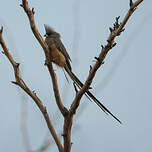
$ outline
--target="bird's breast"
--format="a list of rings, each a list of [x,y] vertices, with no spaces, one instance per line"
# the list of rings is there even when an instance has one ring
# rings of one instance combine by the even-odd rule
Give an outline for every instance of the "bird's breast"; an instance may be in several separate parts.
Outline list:
[[[55,47],[56,48],[52,48],[50,53],[53,64],[54,63],[60,67],[64,67],[66,64],[66,60],[63,54]]]

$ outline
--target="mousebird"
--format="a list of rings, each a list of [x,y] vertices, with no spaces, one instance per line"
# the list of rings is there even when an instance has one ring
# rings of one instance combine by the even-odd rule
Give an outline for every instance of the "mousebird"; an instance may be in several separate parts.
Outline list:
[[[48,25],[44,24],[45,29],[46,33],[44,36],[46,37],[45,40],[46,44],[47,44],[50,51],[49,54],[50,52],[51,61],[57,65],[58,66],[65,69],[65,70],[68,74],[70,77],[74,82],[80,89],[83,87],[83,84],[72,71],[71,64],[70,65],[71,59],[64,46],[60,38],[60,34],[58,33],[52,28]],[[106,114],[109,114],[116,120],[120,123],[122,122],[108,110],[89,90],[85,92],[87,93],[86,94],[90,99],[90,100],[94,101]]]

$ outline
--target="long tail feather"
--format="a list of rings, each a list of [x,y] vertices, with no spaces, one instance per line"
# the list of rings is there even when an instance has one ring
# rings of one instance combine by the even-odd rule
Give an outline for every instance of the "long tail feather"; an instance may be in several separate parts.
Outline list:
[[[116,120],[120,123],[122,123],[119,119],[110,112],[98,99],[89,91],[86,92],[86,93],[99,107],[107,114],[108,113],[109,114]],[[83,84],[76,76],[66,65],[65,68],[66,71],[74,82],[75,82],[78,87],[81,88],[83,87]]]

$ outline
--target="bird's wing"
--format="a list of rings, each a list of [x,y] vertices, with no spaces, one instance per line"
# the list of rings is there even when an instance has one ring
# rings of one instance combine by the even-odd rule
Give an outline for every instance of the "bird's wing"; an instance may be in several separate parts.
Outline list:
[[[54,44],[55,42],[56,47],[65,57],[66,58],[66,62],[70,70],[71,70],[71,64],[70,63],[71,59],[69,55],[66,50],[66,49],[63,44],[61,40],[59,39],[61,38],[53,38]]]

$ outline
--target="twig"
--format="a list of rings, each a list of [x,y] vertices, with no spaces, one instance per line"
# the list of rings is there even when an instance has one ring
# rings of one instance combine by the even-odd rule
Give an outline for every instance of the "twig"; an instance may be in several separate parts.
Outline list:
[[[89,73],[89,75],[87,79],[84,84],[84,85],[77,94],[70,108],[70,114],[65,118],[64,125],[64,147],[65,152],[70,152],[71,146],[71,131],[73,116],[75,114],[78,107],[81,99],[84,94],[89,88],[98,69],[101,67],[104,62],[104,60],[107,54],[116,44],[114,41],[114,39],[118,36],[124,31],[124,27],[126,24],[128,20],[135,10],[136,8],[143,0],[137,0],[134,4],[131,0],[130,3],[130,8],[127,13],[122,23],[119,24],[119,17],[116,17],[116,22],[115,20],[114,27],[112,28],[110,28],[110,34],[108,38],[107,43],[104,47],[103,45],[99,57],[95,58],[98,59],[95,64],[91,69]]]
[[[43,104],[42,102],[33,91],[31,91],[23,80],[20,74],[20,72],[19,63],[18,63],[14,60],[12,56],[8,50],[8,49],[4,41],[2,36],[3,28],[3,26],[0,31],[0,43],[3,49],[4,53],[12,65],[14,70],[15,80],[17,81],[13,81],[11,82],[17,85],[25,91],[34,101],[39,108],[42,113],[44,117],[50,132],[54,139],[57,145],[60,152],[63,152],[63,148],[60,142],[59,138],[56,133],[53,127],[52,123],[48,114],[46,108]]]
[[[141,20],[139,24],[135,25],[138,26],[131,30],[134,32],[131,32],[126,41],[125,42],[125,43],[118,55],[113,62],[110,68],[103,78],[99,83],[96,88],[97,92],[96,90],[97,94],[98,92],[104,90],[108,85],[111,81],[113,76],[115,75],[117,70],[121,63],[124,59],[130,50],[130,48],[136,39],[140,35],[147,24],[148,21],[152,19],[151,18],[152,13],[149,14],[144,16],[142,20]]]

